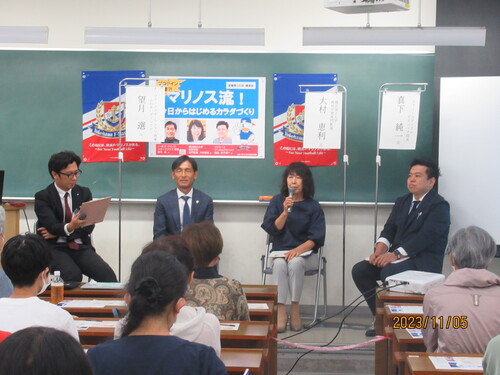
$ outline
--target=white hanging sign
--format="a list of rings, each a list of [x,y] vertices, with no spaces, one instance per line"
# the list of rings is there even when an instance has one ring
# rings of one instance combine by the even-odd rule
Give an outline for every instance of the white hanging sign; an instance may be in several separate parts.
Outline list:
[[[379,146],[381,149],[415,150],[418,132],[419,109],[420,103],[420,91],[406,91],[402,92],[390,91],[383,92],[381,120],[380,142]]]
[[[163,87],[153,86],[128,86],[126,90],[126,140],[138,142],[161,142],[164,137],[165,109],[165,91]]]
[[[305,95],[305,110],[304,125],[303,148],[332,149],[341,149],[342,121],[342,93],[338,92],[307,92]]]

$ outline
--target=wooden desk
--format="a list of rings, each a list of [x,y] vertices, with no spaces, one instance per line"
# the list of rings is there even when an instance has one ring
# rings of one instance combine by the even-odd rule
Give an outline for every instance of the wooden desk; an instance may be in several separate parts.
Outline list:
[[[422,304],[423,300],[423,295],[394,292],[386,290],[383,290],[376,295],[376,316],[375,327],[376,335],[381,336],[385,334],[385,328],[387,325],[387,318],[384,304],[385,305],[390,304],[399,304],[403,305]],[[390,343],[386,340],[375,343],[375,375],[386,375],[391,372],[388,359],[389,357]]]
[[[388,373],[400,374],[404,374],[405,372],[407,352],[419,352],[426,353],[426,348],[424,344],[423,338],[413,338],[406,329],[393,329],[389,327],[392,331],[391,340],[392,348],[389,352],[390,356],[389,363],[390,368]]]
[[[4,204],[3,206],[6,212],[5,225],[4,240],[5,242],[9,239],[19,234],[20,234],[20,212],[21,208],[19,207],[12,206],[8,204]]]
[[[483,354],[468,354],[446,353],[416,353],[410,352],[407,353],[406,366],[406,370],[405,374],[409,375],[413,374],[414,375],[458,375],[456,374],[464,375],[483,374],[483,370],[462,370],[464,369],[437,370],[434,366],[429,358],[433,356],[438,357],[448,356],[459,357],[478,357],[482,358]]]
[[[223,348],[221,352],[221,359],[225,365],[229,375],[241,375],[248,368],[251,374],[264,374],[263,361],[264,349],[253,349],[231,348]]]
[[[271,300],[277,303],[277,285],[242,285],[245,294],[247,299],[258,300]]]

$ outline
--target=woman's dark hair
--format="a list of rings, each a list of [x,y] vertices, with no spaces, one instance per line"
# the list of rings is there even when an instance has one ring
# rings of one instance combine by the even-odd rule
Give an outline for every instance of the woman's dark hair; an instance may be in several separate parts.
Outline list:
[[[51,252],[47,245],[45,240],[40,236],[35,234],[28,234],[26,235],[18,235],[9,239],[5,244],[2,254],[1,263],[4,271],[15,287],[21,287],[32,286],[35,282],[39,274],[50,265],[52,258]]]
[[[179,235],[169,235],[171,236],[162,237],[158,238],[144,247],[142,253],[143,254],[153,251],[164,251],[171,254],[175,256],[179,262],[185,266],[188,272],[188,277],[194,270],[194,258],[185,240]]]
[[[30,327],[15,332],[0,343],[0,375],[12,374],[27,375],[92,375],[92,370],[88,360],[80,344],[71,336],[67,333],[53,328],[45,327]]]
[[[302,178],[303,186],[303,198],[306,199],[312,198],[314,196],[315,192],[314,182],[310,168],[304,163],[300,162],[293,162],[286,168],[283,174],[282,178],[282,182],[280,191],[283,196],[288,197],[289,193],[287,181],[287,177],[291,174],[296,174]]]
[[[187,273],[186,269],[173,255],[163,251],[152,251],[141,255],[135,260],[132,266],[130,278],[126,288],[131,298],[131,302],[128,306],[129,310],[123,330],[122,337],[128,336],[132,332],[137,329],[146,317],[161,315],[169,305],[174,304],[184,295],[187,287]]]
[[[206,221],[204,222],[195,224],[191,224],[184,228],[181,235],[185,240],[195,259],[195,268],[207,266],[214,259],[221,254],[223,246],[223,241],[222,236],[218,228],[211,222]]]
[[[194,141],[193,138],[191,131],[192,127],[195,126],[200,128],[201,129],[201,133],[199,139],[200,141],[204,139],[205,139],[205,130],[200,120],[193,120],[189,123],[188,128],[187,140],[188,142],[192,142]]]

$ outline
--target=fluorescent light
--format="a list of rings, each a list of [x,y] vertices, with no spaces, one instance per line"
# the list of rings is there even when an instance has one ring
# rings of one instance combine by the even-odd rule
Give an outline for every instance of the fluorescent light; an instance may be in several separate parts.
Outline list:
[[[415,27],[411,28],[393,27],[359,28],[340,27],[336,28],[324,27],[303,27],[303,46],[309,46],[332,45],[424,45],[447,46],[485,46],[486,31],[485,27]]]
[[[49,31],[48,27],[44,26],[40,27],[33,26],[0,26],[0,43],[33,43],[48,44],[48,35]]]
[[[265,40],[264,29],[247,29],[197,28],[123,28],[101,27],[85,27],[85,44],[139,44],[186,45],[265,45]]]

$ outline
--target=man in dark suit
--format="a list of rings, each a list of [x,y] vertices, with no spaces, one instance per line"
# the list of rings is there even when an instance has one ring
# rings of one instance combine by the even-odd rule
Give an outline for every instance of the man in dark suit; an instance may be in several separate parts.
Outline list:
[[[410,193],[398,198],[375,246],[375,250],[368,259],[355,264],[352,270],[352,277],[357,287],[363,294],[373,315],[375,316],[375,290],[378,280],[384,281],[389,276],[409,270],[416,270],[428,272],[441,273],[444,254],[447,244],[450,221],[450,211],[448,202],[433,189],[440,174],[439,169],[435,163],[426,159],[415,159],[411,163],[407,181],[407,186]],[[375,335],[373,327],[366,331],[367,336]]]
[[[84,226],[85,221],[81,219],[78,211],[82,203],[93,199],[90,189],[76,184],[81,172],[79,168],[81,161],[79,156],[70,151],[64,151],[51,156],[48,165],[49,173],[55,182],[35,194],[35,210],[38,220],[38,232],[47,242],[54,258],[51,264],[51,271],[59,270],[64,281],[81,281],[82,273],[97,281],[106,282],[116,282],[117,278],[113,270],[96,252],[91,243],[90,235],[94,229],[94,225]]]
[[[205,221],[209,221],[213,222],[213,201],[209,196],[199,190],[193,189],[193,185],[198,175],[198,169],[196,161],[188,156],[184,155],[179,157],[172,163],[171,172],[172,178],[176,182],[177,188],[170,191],[161,196],[157,199],[154,216],[154,227],[153,229],[154,239],[165,236],[180,234],[183,228],[191,223],[197,223]]]

